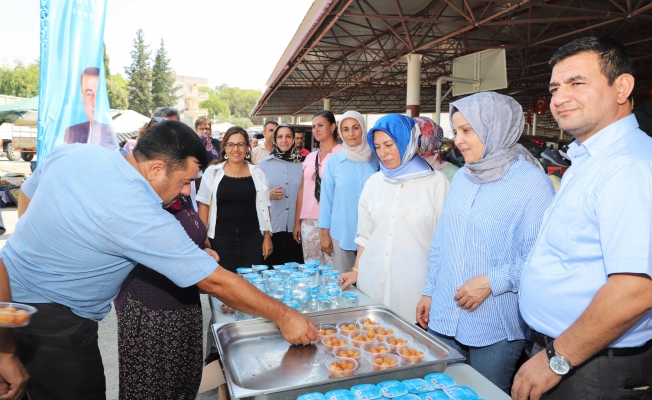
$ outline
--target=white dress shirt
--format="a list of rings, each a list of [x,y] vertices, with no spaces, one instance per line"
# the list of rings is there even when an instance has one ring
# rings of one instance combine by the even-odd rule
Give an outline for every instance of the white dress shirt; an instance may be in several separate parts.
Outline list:
[[[358,227],[355,242],[365,250],[359,261],[358,288],[373,299],[386,305],[410,322],[416,321],[416,307],[423,293],[428,273],[428,259],[431,241],[449,189],[449,182],[443,173],[436,170],[435,174],[405,182],[397,185],[385,182],[383,172],[377,172],[368,179],[361,194],[358,206]]]

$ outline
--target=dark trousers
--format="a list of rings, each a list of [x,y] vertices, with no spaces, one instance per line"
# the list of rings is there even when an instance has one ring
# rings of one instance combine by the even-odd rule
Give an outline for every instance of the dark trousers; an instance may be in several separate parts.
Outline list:
[[[235,272],[237,268],[263,264],[262,248],[263,240],[264,239],[260,231],[256,229],[249,232],[242,232],[237,230],[228,236],[216,232],[216,237],[210,240],[212,249],[216,251],[220,258],[219,265],[231,272]]]
[[[103,364],[98,345],[98,322],[75,315],[68,307],[53,303],[46,304],[30,304],[39,310],[33,315],[28,326],[16,329],[16,336],[18,355],[30,375],[27,392],[30,400],[86,400],[105,399],[106,388]]]
[[[293,239],[292,232],[278,232],[273,234],[272,240],[273,250],[272,254],[266,259],[265,264],[271,267],[274,265],[281,265],[290,262],[296,262],[300,264],[304,263],[302,246]]]
[[[626,400],[631,399],[652,400],[652,345],[648,345],[646,350],[639,354],[623,356],[611,355],[596,355],[577,367],[573,367],[558,385],[543,395],[541,399],[552,400]],[[532,356],[541,351],[545,351],[543,343],[534,342]],[[650,386],[644,390],[633,390],[632,387],[643,387]]]

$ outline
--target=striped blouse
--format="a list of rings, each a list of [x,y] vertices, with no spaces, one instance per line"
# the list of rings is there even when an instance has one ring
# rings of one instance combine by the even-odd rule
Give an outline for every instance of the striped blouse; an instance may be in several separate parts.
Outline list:
[[[522,268],[535,241],[544,212],[555,195],[555,191],[550,180],[542,170],[520,157],[500,180],[484,184],[475,184],[467,178],[462,167],[455,175],[431,244],[429,259],[429,273],[423,295],[432,297],[429,324],[429,328],[441,334],[454,337],[463,344],[476,347],[491,345],[505,339],[514,340],[526,338],[527,327],[519,314],[518,303],[518,293]],[[470,279],[488,274],[492,292],[476,310],[472,312],[458,308],[453,298],[458,288]]]

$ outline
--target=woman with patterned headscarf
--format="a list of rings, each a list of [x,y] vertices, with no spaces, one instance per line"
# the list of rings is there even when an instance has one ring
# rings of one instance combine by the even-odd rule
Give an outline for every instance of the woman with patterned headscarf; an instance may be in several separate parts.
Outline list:
[[[443,173],[451,183],[454,175],[459,168],[456,166],[442,159],[439,153],[439,149],[442,144],[444,136],[443,129],[431,119],[427,117],[416,117],[415,120],[420,128],[421,134],[419,138],[417,154],[423,158],[427,162],[435,169]]]
[[[276,127],[273,136],[273,150],[271,154],[259,162],[258,166],[264,171],[270,190],[272,233],[272,243],[274,251],[266,261],[269,266],[283,264],[287,262],[304,263],[302,246],[293,239],[292,233],[295,222],[296,205],[302,176],[302,163],[304,159],[295,146],[295,130],[290,124],[281,124]]]
[[[427,283],[417,309],[417,317],[421,326],[466,357],[471,366],[508,394],[513,373],[524,346],[528,328],[519,314],[518,299],[521,272],[530,251],[535,242],[544,212],[556,193],[549,178],[536,164],[536,159],[522,146],[516,143],[523,132],[524,120],[522,108],[513,98],[492,92],[483,92],[450,103],[451,125],[455,134],[455,143],[465,159],[465,166],[456,173],[431,245]]]
[[[362,192],[358,205],[357,234],[355,240],[358,250],[355,266],[350,273],[343,274],[343,289],[356,282],[359,289],[376,301],[383,303],[409,321],[416,321],[416,306],[420,299],[428,271],[428,259],[429,247],[450,185],[444,175],[430,167],[420,156],[416,155],[420,130],[414,119],[403,115],[391,114],[380,119],[367,135],[367,141],[380,161],[380,171],[369,178]]]

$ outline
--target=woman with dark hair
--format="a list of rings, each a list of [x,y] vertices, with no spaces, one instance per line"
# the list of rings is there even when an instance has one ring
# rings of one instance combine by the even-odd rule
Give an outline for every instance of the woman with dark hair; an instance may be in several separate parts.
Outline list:
[[[273,136],[273,149],[272,154],[262,160],[258,165],[264,172],[270,187],[270,191],[272,226],[273,235],[272,240],[274,251],[267,261],[269,266],[293,262],[304,263],[301,245],[293,240],[292,233],[294,223],[298,193],[301,183],[303,159],[295,145],[295,130],[290,124],[281,124],[275,128]]]
[[[224,136],[220,153],[220,162],[207,168],[203,175],[202,182],[196,197],[199,204],[199,216],[207,227],[210,246],[219,254],[219,265],[234,273],[237,268],[260,264],[272,254],[273,247],[269,209],[270,205],[268,183],[264,173],[258,166],[251,164],[251,159],[248,135],[244,129],[237,125],[228,129]]]
[[[343,147],[337,143],[337,124],[334,116],[330,111],[322,110],[314,115],[312,122],[312,133],[314,138],[319,144],[318,150],[311,152],[305,159],[303,163],[303,174],[300,188],[298,193],[293,233],[295,241],[302,244],[304,260],[317,259],[323,264],[332,264],[332,255],[321,251],[321,234],[318,226],[319,214],[319,204],[321,193],[321,184],[324,173],[326,162],[330,156],[341,151]]]
[[[322,186],[322,192],[318,225],[321,231],[321,247],[323,252],[333,256],[333,268],[343,273],[348,272],[354,267],[358,246],[354,241],[356,234],[358,219],[358,202],[367,179],[378,171],[378,162],[365,138],[366,126],[363,116],[355,111],[347,111],[337,125],[339,133],[344,142],[343,151],[333,156],[326,166]]]

